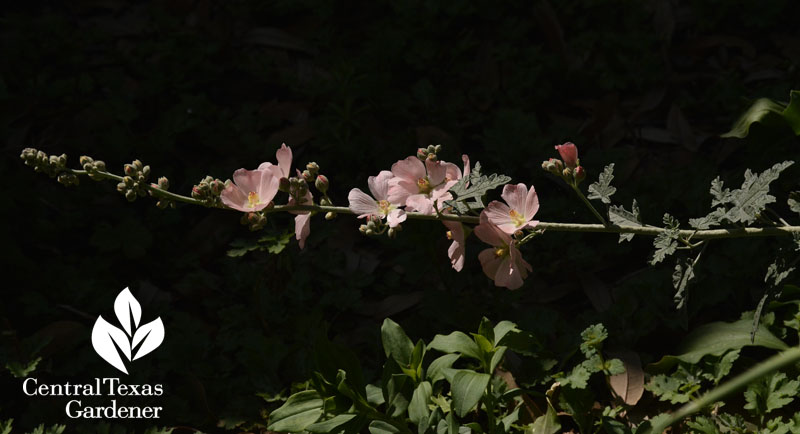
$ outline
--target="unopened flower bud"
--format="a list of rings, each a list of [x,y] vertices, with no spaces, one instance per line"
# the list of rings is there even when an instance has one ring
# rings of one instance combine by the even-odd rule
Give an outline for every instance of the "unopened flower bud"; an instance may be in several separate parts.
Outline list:
[[[157,182],[158,182],[158,188],[164,190],[168,190],[169,186],[169,182],[167,178],[165,177],[160,177]]]
[[[137,159],[132,162],[132,166],[138,171],[139,171],[143,170],[144,166],[142,162],[139,160]]]
[[[165,209],[170,206],[170,202],[162,199],[156,202],[156,206],[160,209]]]
[[[427,152],[428,154],[432,153],[436,153],[436,147],[433,145],[429,145],[427,148]]]
[[[337,214],[334,212],[327,212],[325,215],[325,219],[328,220],[332,220],[336,218]]]
[[[313,182],[314,178],[314,175],[308,170],[304,170],[301,174],[302,178],[308,183],[309,183]]]
[[[326,193],[329,187],[329,182],[326,176],[325,176],[321,174],[316,177],[315,186],[318,190],[324,194],[325,193]]]
[[[133,190],[127,190],[125,193],[125,197],[128,201],[132,202],[136,199],[137,195],[135,191]]]
[[[127,188],[131,188],[133,187],[135,183],[133,179],[129,176],[125,176],[124,178],[123,176],[123,182]]]
[[[442,145],[439,144],[434,146],[434,153],[438,154],[439,153],[440,153],[442,149]]]
[[[127,188],[125,183],[123,182],[121,182],[117,184],[117,191],[121,193],[125,191]]]
[[[124,171],[125,175],[129,176],[133,176],[136,172],[136,169],[130,164],[125,164],[124,167]]]
[[[579,166],[575,168],[574,173],[574,178],[576,182],[576,184],[580,184],[586,177],[586,173],[585,169],[581,166]]]
[[[199,199],[203,196],[202,195],[200,188],[197,186],[193,186],[191,196],[193,197],[191,198]]]
[[[62,167],[63,167],[66,165],[67,159],[67,155],[65,154],[61,154],[58,158],[58,165]]]
[[[572,176],[572,171],[570,168],[567,168],[563,169],[562,173],[564,177],[568,178]]]
[[[396,238],[397,234],[397,230],[396,232],[395,228],[390,228],[387,233],[388,237],[391,239],[392,239]]]
[[[555,148],[559,153],[562,159],[568,168],[573,169],[579,165],[578,152],[577,147],[571,142],[567,142],[561,145],[556,145]]]
[[[87,156],[83,155],[85,156],[80,156],[79,160],[79,164],[82,166],[93,162],[93,160],[91,157]]]
[[[319,165],[315,162],[311,162],[306,165],[306,169],[313,175],[316,176],[319,172]]]
[[[279,191],[284,192],[289,192],[290,190],[291,184],[288,178],[282,177],[279,181],[279,188],[278,186]]]
[[[428,153],[427,158],[427,160],[434,162],[438,161],[438,157],[436,153]]]
[[[326,197],[322,197],[324,198],[320,199],[320,205],[323,206],[331,206],[332,204],[332,202]]]
[[[366,234],[367,229],[368,229],[366,225],[363,224],[359,226],[359,232],[363,234]]]
[[[145,166],[144,166],[141,171],[145,179],[149,177],[151,170],[149,165]]]
[[[373,236],[375,233],[373,229],[367,228],[365,234],[368,236]]]
[[[418,148],[416,155],[420,160],[425,160],[427,157],[428,152],[427,149],[423,148]]]
[[[222,182],[221,180],[215,179],[216,180],[212,181],[210,185],[211,191],[214,195],[220,195],[222,191],[226,188],[227,184]]]
[[[101,171],[105,172],[107,168],[105,162],[100,160],[99,160],[95,162],[94,163],[94,167],[97,171]]]

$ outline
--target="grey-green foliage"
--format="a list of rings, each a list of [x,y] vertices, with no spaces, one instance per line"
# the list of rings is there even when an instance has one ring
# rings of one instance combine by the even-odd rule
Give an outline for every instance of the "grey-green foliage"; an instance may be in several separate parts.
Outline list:
[[[668,401],[674,404],[687,402],[698,395],[706,383],[716,385],[726,376],[730,373],[734,362],[739,358],[740,350],[730,350],[721,356],[708,355],[696,363],[690,363],[680,362],[676,370],[669,374],[660,374],[652,376],[645,388],[663,401]]]
[[[563,374],[554,376],[563,386],[578,389],[583,389],[587,387],[588,381],[592,375],[599,372],[603,372],[609,375],[616,375],[624,372],[624,366],[620,360],[616,359],[607,360],[603,358],[602,353],[603,342],[607,339],[608,335],[607,331],[602,324],[596,324],[586,328],[581,334],[582,341],[579,348],[581,352],[584,356],[585,360],[573,367],[570,373],[566,375]]]
[[[675,252],[678,246],[678,240],[680,235],[679,222],[669,214],[665,213],[662,220],[664,227],[664,231],[660,232],[655,238],[653,243],[655,250],[652,255],[649,264],[654,265],[662,261],[667,257]]]
[[[445,201],[445,205],[452,207],[459,214],[464,214],[472,210],[479,210],[484,208],[483,197],[487,192],[510,182],[511,178],[505,175],[499,174],[493,174],[486,176],[481,173],[481,166],[478,161],[470,172],[469,176],[464,176],[449,190],[453,197],[452,200]]]
[[[769,194],[769,185],[777,179],[783,171],[792,165],[794,161],[785,161],[774,165],[760,174],[754,173],[748,168],[745,173],[745,180],[740,188],[731,190],[723,186],[723,181],[718,177],[712,181],[710,191],[712,198],[712,207],[717,207],[705,217],[690,219],[689,224],[696,229],[706,229],[726,223],[731,224],[739,223],[750,224],[756,221],[768,204],[776,202],[776,198]]]
[[[632,205],[632,210],[630,211],[626,210],[623,206],[618,206],[614,205],[610,206],[608,212],[609,218],[612,224],[623,226],[643,226],[642,222],[639,207],[637,202],[634,198]],[[619,242],[633,240],[634,234],[630,233],[621,233],[619,237]]]
[[[588,199],[598,199],[607,204],[611,203],[610,197],[616,192],[616,188],[610,184],[614,177],[613,174],[614,164],[612,163],[605,167],[602,173],[600,174],[597,182],[591,184],[588,188],[589,194]]]

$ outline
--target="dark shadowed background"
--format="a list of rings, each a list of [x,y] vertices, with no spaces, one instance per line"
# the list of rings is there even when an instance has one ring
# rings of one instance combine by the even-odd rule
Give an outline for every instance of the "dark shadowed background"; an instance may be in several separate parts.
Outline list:
[[[112,316],[113,299],[128,286],[143,305],[143,321],[161,316],[167,332],[163,347],[135,363],[127,383],[164,383],[166,394],[152,401],[166,408],[158,425],[190,427],[209,431],[255,427],[276,404],[267,402],[310,375],[314,339],[321,333],[355,350],[371,379],[381,367],[380,324],[387,316],[400,323],[414,340],[453,330],[475,330],[481,317],[512,320],[536,334],[555,355],[573,343],[585,325],[603,321],[615,347],[636,349],[646,364],[669,352],[691,327],[713,320],[733,320],[757,303],[776,240],[726,241],[711,246],[683,313],[672,306],[671,264],[648,266],[649,240],[618,244],[616,235],[545,234],[523,248],[534,272],[518,292],[497,288],[482,273],[476,257],[482,246],[471,240],[463,273],[450,269],[444,226],[428,222],[408,222],[397,240],[361,237],[355,218],[344,215],[331,222],[314,216],[311,235],[304,251],[292,240],[279,255],[262,250],[231,258],[229,249],[251,245],[264,235],[280,238],[293,229],[291,216],[273,216],[263,233],[250,233],[234,212],[184,205],[160,211],[148,197],[129,204],[111,182],[82,181],[69,189],[23,165],[18,155],[25,146],[68,157],[72,168],[82,154],[102,159],[115,174],[137,157],[171,182],[171,190],[185,194],[205,175],[228,179],[234,170],[272,161],[281,142],[293,147],[296,165],[316,161],[330,180],[333,203],[344,206],[350,187],[366,188],[366,179],[429,144],[443,144],[442,159],[459,163],[464,152],[490,172],[503,173],[538,190],[541,221],[592,222],[592,217],[561,182],[541,170],[541,161],[556,156],[553,145],[575,141],[591,182],[607,163],[615,163],[616,200],[628,206],[636,197],[645,221],[658,225],[665,210],[684,222],[709,211],[708,183],[717,175],[737,186],[746,167],[758,171],[799,154],[794,136],[756,126],[747,140],[719,138],[756,97],[788,100],[789,89],[800,87],[800,43],[789,1],[706,0],[461,2],[457,1],[351,2],[282,1],[266,2],[181,0],[137,2],[98,1],[15,3],[0,13],[0,129],[4,202],[2,207],[3,275],[0,321],[2,363],[12,367],[0,373],[0,419],[13,417],[20,431],[42,423],[66,423],[75,430],[111,429],[108,423],[66,420],[63,398],[28,398],[21,393],[20,369],[48,384],[119,375],[91,349],[90,332],[97,315]],[[772,188],[784,192],[797,187],[797,168],[791,168]],[[141,429],[154,423],[116,424]]]

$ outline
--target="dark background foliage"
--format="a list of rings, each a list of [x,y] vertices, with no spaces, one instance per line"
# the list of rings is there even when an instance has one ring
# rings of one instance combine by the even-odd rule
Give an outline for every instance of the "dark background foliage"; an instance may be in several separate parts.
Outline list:
[[[475,330],[481,317],[512,320],[536,334],[554,355],[574,345],[586,324],[604,322],[614,346],[635,349],[647,363],[671,351],[688,329],[711,320],[732,320],[753,307],[763,291],[763,275],[777,245],[775,240],[724,241],[711,246],[691,291],[687,312],[677,312],[672,304],[671,265],[648,267],[649,240],[618,244],[615,235],[546,234],[524,248],[534,273],[516,293],[493,287],[477,263],[478,243],[470,244],[464,272],[450,269],[444,227],[426,222],[409,222],[397,241],[361,237],[351,215],[329,222],[315,216],[305,251],[292,242],[279,256],[257,251],[236,259],[225,255],[233,241],[256,239],[232,212],[184,206],[162,212],[147,198],[130,204],[109,184],[84,179],[69,190],[24,166],[18,156],[24,146],[69,156],[72,168],[81,154],[104,160],[114,173],[137,157],[184,195],[206,174],[225,179],[238,167],[252,168],[270,159],[282,141],[293,148],[296,165],[316,160],[332,181],[331,198],[342,206],[351,187],[366,188],[366,179],[427,144],[443,144],[442,159],[458,162],[463,152],[485,168],[535,186],[541,200],[540,220],[591,222],[591,216],[563,185],[540,169],[541,160],[556,156],[552,146],[567,140],[577,143],[591,180],[610,162],[616,163],[617,199],[628,206],[635,196],[646,222],[657,224],[666,210],[684,222],[709,211],[708,182],[717,175],[737,186],[746,167],[758,171],[799,154],[793,136],[757,128],[748,140],[718,138],[755,97],[783,99],[799,85],[800,43],[789,1],[510,1],[326,2],[304,1],[263,2],[183,0],[138,3],[91,1],[16,3],[0,14],[0,130],[5,201],[2,211],[4,290],[0,311],[4,360],[25,363],[42,356],[34,375],[44,382],[84,381],[118,374],[92,351],[88,336],[97,314],[110,315],[115,294],[128,285],[143,305],[145,321],[161,315],[167,331],[163,347],[137,363],[126,382],[165,384],[163,423],[210,430],[263,421],[265,400],[310,375],[314,337],[323,334],[355,350],[371,377],[380,369],[379,326],[386,316],[400,323],[414,340],[450,330]],[[15,417],[18,428],[65,421],[62,399],[23,397],[19,379],[0,373],[0,417]],[[277,235],[292,230],[291,216],[275,216],[265,231]],[[784,193],[798,184],[794,167],[772,187]]]

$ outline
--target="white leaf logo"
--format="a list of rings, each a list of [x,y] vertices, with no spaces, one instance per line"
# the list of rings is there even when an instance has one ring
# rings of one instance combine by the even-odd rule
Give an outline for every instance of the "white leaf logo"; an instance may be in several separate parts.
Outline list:
[[[124,359],[129,362],[141,358],[156,349],[163,341],[165,333],[163,324],[160,317],[139,327],[142,311],[140,305],[127,287],[118,294],[114,303],[114,310],[122,329],[115,326],[106,321],[102,316],[98,317],[92,332],[92,344],[96,352],[110,364],[128,375]]]

